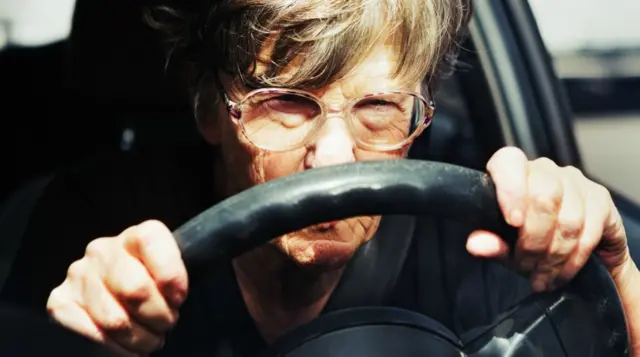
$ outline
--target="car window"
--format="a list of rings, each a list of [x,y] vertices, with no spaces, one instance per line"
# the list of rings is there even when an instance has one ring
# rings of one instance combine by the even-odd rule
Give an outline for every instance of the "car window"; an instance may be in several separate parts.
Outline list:
[[[573,127],[584,166],[589,175],[640,204],[640,187],[637,183],[640,176],[640,143],[637,139],[640,132],[640,22],[636,19],[640,10],[640,0],[612,0],[608,1],[594,0],[529,0],[544,41],[551,55],[556,72],[564,86],[574,115]]]
[[[0,49],[8,45],[23,46],[40,46],[56,42],[67,38],[71,30],[72,18],[76,0],[59,0],[55,1],[45,0],[2,0],[0,4]]]

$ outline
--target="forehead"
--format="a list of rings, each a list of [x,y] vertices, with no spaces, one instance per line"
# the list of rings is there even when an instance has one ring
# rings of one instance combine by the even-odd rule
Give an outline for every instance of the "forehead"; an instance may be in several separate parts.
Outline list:
[[[381,42],[374,45],[368,55],[360,60],[348,73],[324,87],[310,91],[317,95],[322,95],[332,92],[338,91],[345,96],[351,97],[374,91],[400,89],[415,90],[419,87],[421,80],[403,78],[395,75],[399,58],[396,47],[387,42]],[[260,52],[256,67],[256,76],[265,73],[269,59],[270,47],[266,46]],[[279,75],[286,78],[295,74],[301,63],[305,58],[302,54],[292,59]]]

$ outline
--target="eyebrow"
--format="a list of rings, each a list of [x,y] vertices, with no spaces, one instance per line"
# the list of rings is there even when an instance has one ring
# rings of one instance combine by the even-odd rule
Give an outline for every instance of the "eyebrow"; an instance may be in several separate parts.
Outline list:
[[[416,92],[422,94],[422,88],[423,80],[416,82],[408,78],[401,78],[403,79],[384,77],[384,85],[377,87],[369,87],[369,84],[363,84],[367,80],[364,80],[351,86],[356,91],[349,91],[353,93],[345,93],[345,98],[356,98],[363,95],[383,91],[402,90]],[[321,88],[309,88],[297,86],[288,86],[284,85],[280,86],[267,85],[259,76],[246,75],[242,78],[250,79],[249,81],[245,80],[238,80],[234,85],[235,88],[240,90],[246,94],[251,91],[264,88],[289,89],[300,90],[313,93],[315,96],[317,91],[326,88],[335,82],[335,81]],[[366,86],[366,90],[359,90]],[[416,84],[419,88],[414,88]],[[376,77],[378,80],[383,78]]]

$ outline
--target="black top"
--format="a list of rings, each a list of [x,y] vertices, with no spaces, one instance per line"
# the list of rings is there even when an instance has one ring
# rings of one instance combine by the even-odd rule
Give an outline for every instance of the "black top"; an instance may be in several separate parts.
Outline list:
[[[49,292],[64,280],[68,266],[83,256],[86,245],[95,238],[118,235],[123,229],[149,219],[159,219],[172,230],[215,203],[213,192],[212,149],[200,147],[184,147],[143,152],[132,152],[112,157],[104,157],[58,174],[47,187],[33,210],[10,276],[2,292],[2,299],[29,307],[44,313]],[[395,242],[401,236],[409,236],[407,249],[402,250],[403,259],[372,260],[373,245],[363,247],[354,261],[348,268],[324,312],[360,304],[388,305],[419,311],[434,318],[455,332],[464,340],[465,333],[489,323],[500,313],[505,311],[530,293],[528,282],[498,265],[473,259],[464,253],[464,239],[473,229],[456,222],[449,222],[426,217],[384,217],[381,227],[372,242]],[[179,356],[250,357],[265,346],[245,306],[230,264],[220,269],[190,277],[191,288],[177,327],[168,334],[165,348],[153,356]],[[378,300],[371,300],[370,289],[379,289],[379,277],[389,275],[390,265],[397,265],[399,274],[390,278],[391,283]],[[396,254],[387,245],[382,254]]]

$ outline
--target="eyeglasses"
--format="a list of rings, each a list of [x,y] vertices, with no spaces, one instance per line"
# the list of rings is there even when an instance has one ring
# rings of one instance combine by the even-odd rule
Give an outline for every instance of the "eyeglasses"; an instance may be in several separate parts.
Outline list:
[[[231,101],[223,91],[223,96],[230,115],[241,127],[243,133],[250,142],[261,149],[273,151],[284,151],[298,148],[308,144],[319,131],[328,118],[341,115],[356,143],[362,148],[379,151],[389,151],[401,148],[417,137],[431,122],[435,108],[433,102],[414,92],[398,90],[372,93],[349,101],[342,106],[330,106],[311,93],[295,89],[261,88],[251,92],[238,102]]]

